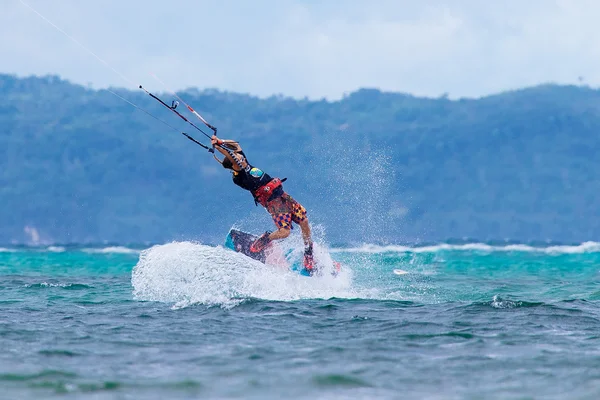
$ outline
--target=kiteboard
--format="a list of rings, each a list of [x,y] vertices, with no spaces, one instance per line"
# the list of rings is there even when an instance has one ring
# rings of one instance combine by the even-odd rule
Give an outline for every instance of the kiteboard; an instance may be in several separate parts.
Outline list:
[[[304,267],[302,259],[298,259],[297,254],[290,250],[286,251],[276,242],[272,242],[259,252],[252,252],[250,249],[252,243],[258,239],[258,236],[235,229],[231,229],[228,234],[225,241],[225,247],[265,264],[288,268],[290,270],[304,276],[311,276],[316,274],[312,274]],[[334,267],[332,275],[337,275],[341,268],[341,264],[334,262]]]

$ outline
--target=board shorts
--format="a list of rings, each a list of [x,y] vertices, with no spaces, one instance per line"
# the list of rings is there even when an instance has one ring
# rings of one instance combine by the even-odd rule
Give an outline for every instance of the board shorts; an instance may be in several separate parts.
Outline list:
[[[292,230],[292,222],[299,224],[307,220],[307,211],[303,206],[286,193],[285,193],[280,197],[269,201],[265,207],[272,217],[274,222],[278,229],[285,229]]]

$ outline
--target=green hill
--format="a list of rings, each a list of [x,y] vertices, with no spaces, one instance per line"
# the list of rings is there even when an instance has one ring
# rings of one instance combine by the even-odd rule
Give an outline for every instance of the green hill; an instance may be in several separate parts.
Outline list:
[[[600,226],[596,218],[599,207],[600,176],[596,155],[600,146],[600,91],[583,87],[546,85],[473,100],[430,99],[364,89],[336,102],[299,100],[277,97],[265,99],[213,90],[188,90],[180,94],[218,128],[220,136],[240,140],[251,162],[273,175],[287,177],[286,190],[309,209],[311,220],[325,229],[328,240],[334,243],[436,241],[451,238],[578,241],[599,239]],[[111,241],[130,242],[188,239],[219,242],[233,223],[258,231],[273,227],[266,212],[254,206],[251,197],[230,182],[229,173],[221,168],[206,151],[104,90],[92,90],[52,77],[22,79],[0,74],[0,202],[0,242],[27,241],[25,226],[36,227],[43,239],[59,242]],[[119,94],[172,125],[200,138],[204,138],[143,92],[118,90]]]

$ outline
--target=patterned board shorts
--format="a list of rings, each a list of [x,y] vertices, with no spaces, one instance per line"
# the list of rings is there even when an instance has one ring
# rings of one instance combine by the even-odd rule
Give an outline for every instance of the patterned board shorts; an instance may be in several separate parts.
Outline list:
[[[271,215],[274,222],[278,229],[292,229],[292,222],[299,224],[307,219],[307,211],[303,206],[286,193],[284,193],[281,197],[272,200],[267,203],[266,208]]]

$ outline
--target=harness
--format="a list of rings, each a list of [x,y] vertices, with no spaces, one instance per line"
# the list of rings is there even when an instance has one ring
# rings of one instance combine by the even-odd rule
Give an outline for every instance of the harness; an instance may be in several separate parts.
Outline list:
[[[255,200],[263,206],[265,206],[271,198],[277,191],[277,189],[282,188],[282,182],[286,180],[286,177],[282,180],[278,178],[271,179],[271,181],[257,189],[253,194]],[[281,189],[280,192],[284,192]]]
[[[286,178],[282,179],[276,178],[272,178],[269,182],[262,186],[261,186],[254,190],[244,184],[236,183],[243,188],[252,192],[256,205],[260,204],[264,207],[273,198],[280,197],[283,193],[282,183],[288,179]],[[243,151],[236,152],[232,149],[226,146],[221,146],[221,148],[227,152],[240,169],[240,172],[233,171],[236,177],[242,170],[244,174],[251,175],[253,170],[258,170],[260,173],[259,177],[263,176],[263,172],[251,166],[246,159],[246,167],[243,167],[242,164],[235,155],[240,154],[245,158]],[[269,177],[267,173],[263,178]]]

